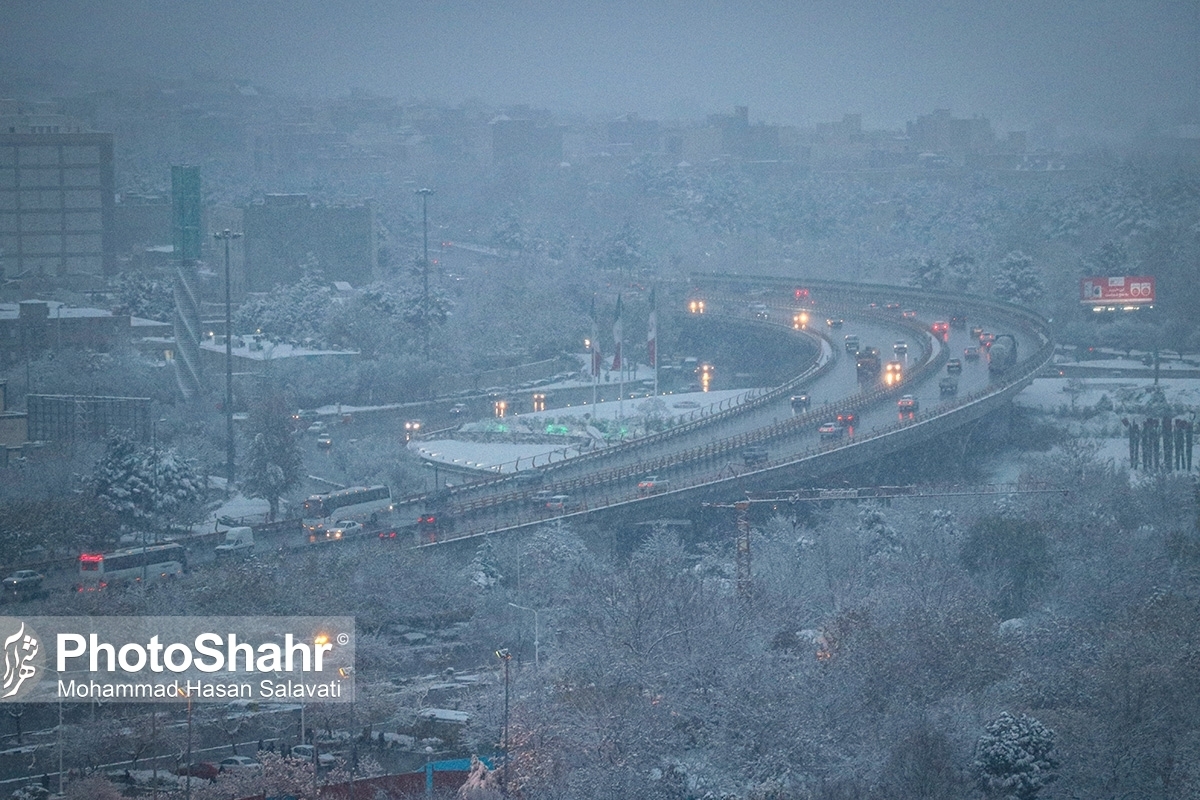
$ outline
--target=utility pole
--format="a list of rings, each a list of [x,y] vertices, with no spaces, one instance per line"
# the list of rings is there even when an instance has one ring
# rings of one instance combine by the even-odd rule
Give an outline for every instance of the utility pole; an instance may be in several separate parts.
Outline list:
[[[428,254],[428,221],[427,208],[428,198],[436,192],[430,188],[421,188],[414,192],[422,198],[423,222],[423,247],[422,280],[423,284],[422,295],[422,324],[424,339],[423,343],[425,359],[429,361],[430,351],[429,287],[429,270],[430,264]]]
[[[215,240],[224,241],[225,293],[225,333],[226,355],[226,378],[224,407],[226,418],[226,495],[232,492],[235,476],[232,395],[232,334],[231,309],[230,242],[241,237],[241,233],[225,229],[213,234]]]

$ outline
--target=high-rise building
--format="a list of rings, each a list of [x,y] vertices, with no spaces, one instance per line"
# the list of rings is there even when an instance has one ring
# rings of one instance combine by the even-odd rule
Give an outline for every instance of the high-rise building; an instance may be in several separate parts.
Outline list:
[[[113,136],[106,133],[52,132],[64,125],[5,124],[22,116],[0,118],[0,273],[10,279],[36,276],[57,278],[113,272],[115,261],[110,232],[114,195]]]

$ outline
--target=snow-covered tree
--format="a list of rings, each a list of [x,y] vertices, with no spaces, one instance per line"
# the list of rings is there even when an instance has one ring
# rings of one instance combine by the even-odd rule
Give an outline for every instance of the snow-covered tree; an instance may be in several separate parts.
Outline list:
[[[266,499],[270,507],[270,515],[273,520],[278,513],[280,499],[301,481],[303,464],[301,451],[291,432],[288,408],[280,394],[270,391],[251,407],[248,429],[252,439],[242,471],[242,487],[247,496]]]
[[[485,764],[473,755],[471,759],[469,773],[466,780],[457,793],[458,800],[499,800],[504,796],[494,771],[490,771]]]
[[[174,300],[172,282],[169,276],[148,274],[143,272],[124,272],[117,275],[113,281],[116,304],[113,310],[117,313],[161,321],[170,321],[174,310]]]
[[[484,536],[477,549],[475,555],[467,570],[471,583],[484,591],[494,586],[501,580],[502,576],[497,566],[493,543],[491,537]]]
[[[940,288],[946,279],[946,270],[941,261],[935,257],[915,258],[908,265],[910,284],[916,287],[926,289]]]
[[[597,264],[601,269],[609,269],[630,274],[636,273],[645,259],[641,234],[631,221],[627,220],[620,229],[606,240],[596,258]]]
[[[897,531],[889,524],[883,510],[877,506],[869,506],[860,513],[858,528],[858,537],[869,560],[886,560],[900,555],[903,550],[903,544]]]
[[[1016,718],[1006,711],[986,727],[984,735],[978,741],[974,765],[979,774],[979,785],[989,796],[1011,800],[1032,800],[1057,777],[1058,762],[1054,755],[1056,734],[1037,720],[1023,714]]]
[[[994,279],[993,291],[999,297],[1016,302],[1031,303],[1041,298],[1044,292],[1044,285],[1040,275],[1035,268],[1033,258],[1019,251],[1012,251],[1005,255],[998,263]]]
[[[92,488],[100,504],[127,525],[156,524],[175,519],[189,506],[197,502],[201,495],[201,482],[193,466],[173,449],[145,448],[125,437],[117,437],[110,441],[106,454],[97,466],[92,479]]]
[[[974,256],[965,251],[960,250],[953,252],[946,262],[945,271],[945,283],[947,289],[959,292],[966,292],[974,281],[978,267],[978,263]]]

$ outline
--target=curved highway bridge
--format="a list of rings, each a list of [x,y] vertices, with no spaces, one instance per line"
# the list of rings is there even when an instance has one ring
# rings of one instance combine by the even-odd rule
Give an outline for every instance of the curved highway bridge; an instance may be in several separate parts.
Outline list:
[[[691,299],[704,299],[703,313],[752,325],[774,325],[815,341],[819,355],[805,372],[732,408],[723,409],[661,433],[543,467],[545,481],[532,489],[516,475],[488,476],[427,496],[411,497],[397,504],[401,510],[432,512],[437,522],[416,531],[419,544],[435,544],[525,527],[556,518],[575,518],[623,508],[658,505],[680,500],[699,501],[743,491],[818,483],[821,476],[883,457],[967,425],[1009,402],[1050,361],[1053,350],[1045,319],[1025,309],[998,301],[903,288],[822,281],[797,282],[744,276],[706,276],[693,278]],[[854,357],[845,344],[846,335],[856,335],[861,345],[878,347],[882,361],[897,359],[905,366],[902,380],[894,386],[858,382]],[[1014,337],[1018,359],[1007,369],[989,368],[987,352],[976,360],[963,359],[965,348],[979,343],[970,328]],[[819,436],[818,427],[840,415],[854,414],[854,422],[837,438]],[[794,412],[789,398],[802,392],[811,396],[810,410]],[[568,497],[562,508],[548,508],[537,491]],[[912,413],[898,413],[897,399],[912,394],[919,407]],[[638,481],[652,473],[659,481],[652,491],[639,490]],[[934,323],[953,319],[956,325],[934,335]],[[950,359],[962,361],[961,373],[946,374]],[[801,311],[810,317],[806,329],[795,329]],[[798,284],[809,290],[808,298],[796,299]],[[941,384],[955,377],[955,391]]]

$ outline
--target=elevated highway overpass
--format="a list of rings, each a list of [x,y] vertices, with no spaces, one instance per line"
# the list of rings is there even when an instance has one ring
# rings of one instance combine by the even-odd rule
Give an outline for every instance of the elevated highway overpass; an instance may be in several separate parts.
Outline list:
[[[544,483],[532,487],[516,475],[481,474],[479,478],[438,493],[407,498],[400,503],[401,514],[433,510],[438,523],[416,532],[420,544],[434,544],[530,526],[554,518],[582,518],[645,506],[648,514],[669,503],[700,501],[740,491],[819,483],[823,477],[949,434],[1006,405],[1050,360],[1053,350],[1045,319],[1025,309],[993,300],[903,288],[824,281],[795,282],[740,276],[695,276],[691,298],[704,300],[704,313],[746,326],[775,326],[815,342],[817,357],[804,372],[733,407],[722,409],[655,435],[542,466]],[[989,371],[985,358],[963,362],[956,394],[944,397],[939,385],[950,359],[962,359],[964,348],[975,343],[968,330],[974,326],[1016,338],[1018,357],[1016,364],[1001,374]],[[903,361],[905,378],[896,386],[858,382],[853,356],[845,351],[846,334],[857,335],[862,346],[877,346],[883,358]],[[851,432],[837,441],[822,441],[817,432],[819,425],[848,412],[857,416]],[[967,322],[938,337],[929,332],[932,323],[966,315]],[[536,490],[569,498],[560,510],[534,501]],[[896,400],[911,393],[920,405],[911,416],[899,417]],[[802,392],[811,396],[810,410],[794,414],[788,398]],[[638,481],[651,473],[660,480],[654,492],[638,492]],[[795,330],[797,314],[808,313],[807,329]],[[799,284],[810,291],[807,300],[796,300],[794,290]],[[895,355],[892,345],[903,341],[908,353]],[[759,451],[752,462],[742,457],[750,448]],[[825,320],[844,321],[835,329]]]

